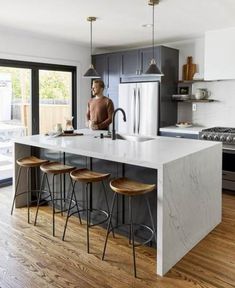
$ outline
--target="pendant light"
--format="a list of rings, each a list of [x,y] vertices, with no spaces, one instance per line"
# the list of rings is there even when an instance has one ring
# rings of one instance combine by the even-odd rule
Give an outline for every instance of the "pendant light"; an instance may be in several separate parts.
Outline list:
[[[147,75],[160,76],[164,76],[163,74],[157,66],[156,59],[155,59],[154,42],[154,9],[155,5],[159,4],[159,0],[149,0],[149,1],[148,5],[152,6],[152,59],[148,68],[146,72],[144,73]]]
[[[100,77],[94,67],[92,63],[92,23],[94,20],[95,22],[97,18],[95,17],[90,16],[90,17],[86,18],[88,19],[86,20],[90,22],[90,50],[91,64],[89,68],[84,75],[84,77],[89,78],[100,78]]]

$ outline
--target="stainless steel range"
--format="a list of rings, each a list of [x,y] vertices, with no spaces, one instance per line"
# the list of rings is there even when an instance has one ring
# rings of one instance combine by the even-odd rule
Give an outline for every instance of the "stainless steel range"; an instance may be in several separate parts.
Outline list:
[[[223,189],[226,189],[235,191],[235,128],[218,127],[215,127],[211,128],[202,130],[199,134],[199,139],[203,140],[218,141],[223,142]]]
[[[206,140],[215,141],[219,141],[224,143],[223,148],[227,147],[232,149],[235,144],[235,128],[217,127],[212,127],[214,128],[204,129],[199,133],[199,139]],[[231,146],[226,146],[229,145]],[[234,148],[235,150],[235,145]]]

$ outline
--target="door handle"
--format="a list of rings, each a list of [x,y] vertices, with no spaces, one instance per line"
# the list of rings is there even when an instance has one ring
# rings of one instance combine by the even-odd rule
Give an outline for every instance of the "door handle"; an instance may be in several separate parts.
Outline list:
[[[140,88],[138,88],[138,109],[137,107],[138,111],[138,130],[137,131],[139,135],[140,129]]]
[[[134,92],[133,97],[134,95],[134,100],[133,103],[134,101],[133,110],[133,132],[135,135],[136,129],[136,88],[133,88]]]

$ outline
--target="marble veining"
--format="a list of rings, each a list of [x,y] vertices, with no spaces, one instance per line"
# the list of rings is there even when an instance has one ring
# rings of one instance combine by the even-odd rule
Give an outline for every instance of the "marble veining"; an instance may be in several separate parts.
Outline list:
[[[174,265],[221,221],[222,174],[222,143],[187,139],[179,139],[168,137],[156,137],[152,140],[144,142],[133,142],[122,140],[116,140],[95,138],[91,135],[51,138],[42,135],[38,135],[23,137],[15,140],[14,149],[14,155],[15,159],[30,155],[31,146],[96,158],[145,167],[157,169],[157,193],[158,197],[157,206],[157,274],[163,276]],[[15,170],[14,179],[18,169],[16,165]],[[26,188],[21,186],[20,191]]]

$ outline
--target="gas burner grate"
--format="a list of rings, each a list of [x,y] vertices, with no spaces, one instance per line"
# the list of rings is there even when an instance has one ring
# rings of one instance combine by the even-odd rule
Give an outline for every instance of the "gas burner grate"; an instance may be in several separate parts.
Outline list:
[[[211,128],[201,130],[204,132],[220,133],[235,133],[235,128],[223,127],[215,127]]]

